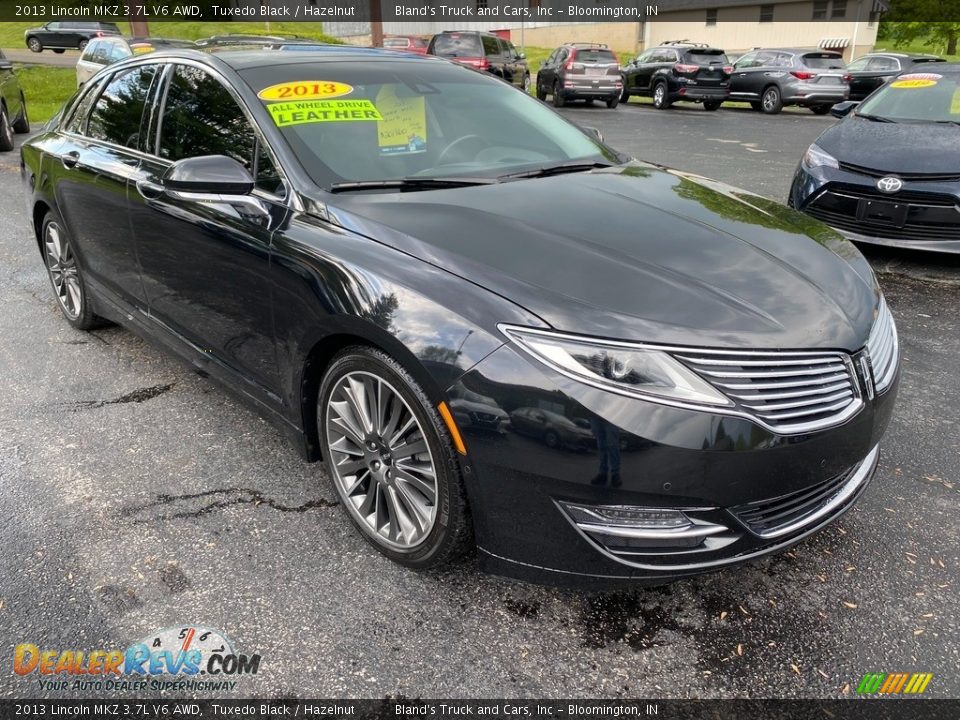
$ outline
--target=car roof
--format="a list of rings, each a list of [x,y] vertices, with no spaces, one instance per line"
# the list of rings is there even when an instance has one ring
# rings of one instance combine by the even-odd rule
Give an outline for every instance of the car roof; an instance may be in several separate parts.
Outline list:
[[[960,73],[960,62],[950,62],[948,63],[937,63],[935,69],[931,66],[926,69],[914,67],[908,69],[900,74],[915,74],[927,72],[944,73]]]
[[[483,35],[495,37],[499,37],[495,34],[487,31],[471,30],[455,30],[444,30],[437,34],[439,35],[456,34],[468,35],[472,34],[477,35]]]
[[[901,57],[910,58],[915,57],[932,58],[939,57],[931,53],[906,53],[898,52],[895,50],[891,51],[881,50],[875,50],[871,53],[865,53],[859,57],[875,57],[879,55],[890,57]]]
[[[445,62],[436,58],[387,49],[342,45],[318,46],[296,52],[289,52],[282,49],[264,49],[262,45],[247,48],[235,46],[220,49],[213,47],[193,49],[161,49],[149,55],[152,60],[167,58],[189,59],[213,66],[224,65],[236,71],[252,69],[269,66],[360,60],[366,61],[377,60],[396,62]],[[292,48],[297,44],[291,43]]]

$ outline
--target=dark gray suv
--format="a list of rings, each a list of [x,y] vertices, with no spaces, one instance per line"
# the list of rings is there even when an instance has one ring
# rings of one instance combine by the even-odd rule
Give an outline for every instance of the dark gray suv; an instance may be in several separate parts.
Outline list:
[[[729,101],[749,101],[754,110],[770,114],[779,113],[786,105],[797,105],[810,108],[815,114],[826,114],[834,104],[847,100],[849,95],[849,78],[842,56],[836,52],[795,49],[757,49],[743,55],[735,62],[731,79]]]

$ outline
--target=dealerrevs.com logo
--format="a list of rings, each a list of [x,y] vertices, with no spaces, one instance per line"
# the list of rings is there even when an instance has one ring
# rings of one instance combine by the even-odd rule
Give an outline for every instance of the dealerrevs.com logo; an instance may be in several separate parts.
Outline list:
[[[17,645],[14,652],[14,672],[20,676],[36,676],[41,690],[87,690],[128,692],[168,690],[177,691],[230,690],[237,685],[236,676],[258,674],[261,654],[242,654],[235,651],[232,642],[220,631],[199,626],[186,626],[161,630],[122,650],[41,649],[38,645],[27,643]]]

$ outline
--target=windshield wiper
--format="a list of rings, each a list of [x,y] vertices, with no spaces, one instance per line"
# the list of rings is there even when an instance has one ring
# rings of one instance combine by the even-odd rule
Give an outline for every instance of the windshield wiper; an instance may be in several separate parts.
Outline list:
[[[935,120],[937,121],[932,121],[936,124],[950,124],[960,126],[960,121],[956,120]]]
[[[613,163],[594,161],[595,162],[574,161],[558,164],[545,166],[526,171],[517,172],[499,176],[500,179],[507,179],[541,177],[570,173],[583,172],[600,168],[615,167]]]
[[[495,184],[499,182],[497,178],[477,177],[408,177],[396,179],[339,182],[331,185],[330,192],[344,192],[383,189],[414,190],[423,190],[472,186],[479,185]]]
[[[877,122],[895,123],[896,121],[886,117],[862,113],[858,112],[856,115],[861,118],[872,121]]]

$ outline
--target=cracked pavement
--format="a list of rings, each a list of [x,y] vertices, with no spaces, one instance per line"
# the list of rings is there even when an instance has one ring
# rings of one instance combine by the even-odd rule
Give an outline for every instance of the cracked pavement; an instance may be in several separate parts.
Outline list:
[[[159,350],[117,326],[82,334],[61,320],[26,222],[14,153],[0,155],[0,541],[0,697],[42,697],[36,678],[12,674],[12,651],[17,642],[84,650],[122,648],[162,628],[193,623],[221,629],[241,651],[263,655],[260,674],[239,679],[234,695],[249,697],[538,697],[843,697],[868,670],[934,672],[927,697],[960,697],[960,635],[956,613],[958,554],[960,327],[956,309],[958,261],[871,250],[900,329],[905,361],[900,399],[875,479],[854,510],[838,523],[791,551],[717,574],[645,591],[591,594],[521,585],[479,573],[470,558],[445,572],[418,574],[392,564],[361,541],[336,503],[321,466],[302,463],[277,430],[237,400]],[[830,120],[791,112],[775,119],[730,110],[704,114],[699,108],[662,113],[632,105],[617,111],[575,108],[563,111],[580,123],[598,126],[612,144],[635,154],[782,198],[797,156]],[[735,142],[714,143],[709,138],[749,140],[768,153],[746,152]]]

